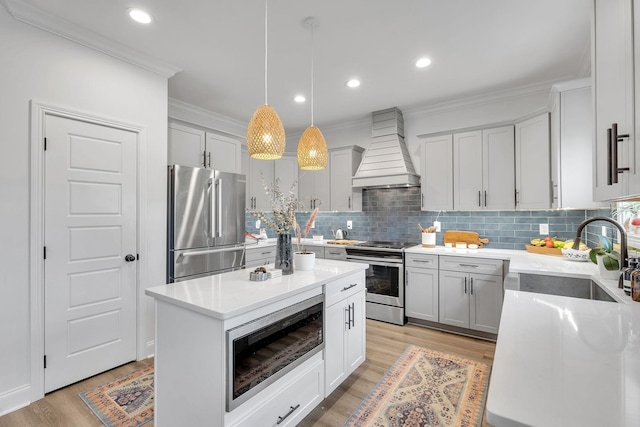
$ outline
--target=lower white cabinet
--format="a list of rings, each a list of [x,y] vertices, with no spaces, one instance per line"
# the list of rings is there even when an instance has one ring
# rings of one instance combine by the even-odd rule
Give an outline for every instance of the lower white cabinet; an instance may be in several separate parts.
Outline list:
[[[325,248],[324,255],[325,259],[346,260],[346,248],[336,245],[327,245]]]
[[[307,252],[311,252],[315,253],[316,257],[316,259],[324,259],[325,257],[325,249],[323,246],[315,245],[305,245],[304,248]]]
[[[460,257],[441,257],[439,279],[439,322],[443,324],[490,333],[497,335],[502,307],[503,289],[502,260],[468,259]],[[470,271],[491,271],[496,274],[483,274]],[[442,269],[448,266],[456,266],[456,268]]]
[[[438,255],[406,254],[405,263],[405,314],[408,318],[412,318],[436,322],[439,322],[439,288]]]
[[[325,346],[325,396],[327,396],[339,386],[365,359],[366,336],[365,338],[365,291],[364,278],[362,274],[357,274],[328,284],[325,291],[326,305],[325,329],[326,333]]]
[[[261,246],[247,247],[245,250],[245,268],[247,268],[265,265],[273,264],[275,262],[276,248],[275,244],[270,246]]]

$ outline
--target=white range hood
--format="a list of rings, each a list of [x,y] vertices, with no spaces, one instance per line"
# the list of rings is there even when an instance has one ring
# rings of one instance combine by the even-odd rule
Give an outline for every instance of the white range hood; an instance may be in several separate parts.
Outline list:
[[[372,142],[370,146],[365,152],[361,163],[352,180],[352,186],[360,188],[384,188],[420,186],[420,177],[416,173],[404,139],[404,125],[402,113],[398,108],[394,107],[389,109],[372,112],[373,121]]]

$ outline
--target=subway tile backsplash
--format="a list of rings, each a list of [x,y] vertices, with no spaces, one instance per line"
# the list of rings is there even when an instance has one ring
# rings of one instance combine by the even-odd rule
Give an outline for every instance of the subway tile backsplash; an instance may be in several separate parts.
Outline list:
[[[418,224],[428,228],[436,219],[441,222],[442,232],[437,233],[437,245],[443,245],[443,231],[454,229],[479,232],[481,238],[488,238],[490,242],[485,247],[497,249],[521,249],[534,238],[539,237],[539,224],[549,224],[550,235],[562,240],[574,239],[577,226],[587,218],[595,216],[611,217],[611,209],[585,210],[544,210],[522,211],[420,211],[420,187],[409,188],[373,189],[363,190],[363,212],[320,212],[315,222],[315,227],[309,234],[322,234],[326,240],[333,238],[333,232],[338,228],[346,230],[348,220],[353,221],[353,229],[348,231],[347,239],[377,240],[420,243],[421,235]],[[587,227],[589,245],[594,247],[593,235],[600,232],[600,225]],[[255,226],[255,218],[247,213],[246,218],[246,227],[249,232],[259,233]],[[309,218],[310,212],[297,213],[297,219],[303,228]],[[274,236],[273,230],[267,229],[267,233],[270,237]],[[615,236],[609,228],[609,236]]]

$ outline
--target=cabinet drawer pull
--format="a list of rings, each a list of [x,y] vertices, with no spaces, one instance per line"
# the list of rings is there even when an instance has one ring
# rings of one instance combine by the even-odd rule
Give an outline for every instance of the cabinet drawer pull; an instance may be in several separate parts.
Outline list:
[[[281,424],[284,420],[288,417],[300,407],[300,404],[298,404],[294,407],[295,406],[291,406],[289,412],[282,417],[283,416],[279,416],[278,418],[277,425]]]
[[[352,288],[357,286],[357,283],[353,283],[348,286],[344,287],[341,291],[342,292],[346,291]]]
[[[412,262],[423,263],[432,263],[432,260],[426,260],[416,259],[412,259]]]
[[[467,294],[467,279],[465,276],[464,281],[464,293]]]
[[[470,278],[470,294],[473,295],[473,278],[474,277]]]
[[[264,252],[260,253],[263,255],[268,255],[272,253],[269,251]]]
[[[479,266],[480,265],[468,264],[464,264],[460,263],[459,266],[461,267],[478,268]]]

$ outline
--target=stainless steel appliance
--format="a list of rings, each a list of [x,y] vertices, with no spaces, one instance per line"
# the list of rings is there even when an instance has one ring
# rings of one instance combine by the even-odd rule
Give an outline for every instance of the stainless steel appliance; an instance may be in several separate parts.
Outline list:
[[[244,175],[178,165],[170,165],[169,169],[168,184],[168,232],[167,279],[169,283],[235,270],[244,267],[245,203],[246,180]]]
[[[274,313],[260,318],[227,331],[227,411],[231,411],[245,401],[324,348],[324,319],[323,315],[324,295],[318,295]]]
[[[416,243],[370,241],[346,246],[347,261],[354,262],[368,263],[369,267],[365,272],[367,293],[366,300],[366,317],[372,319],[379,320],[404,326],[405,321],[404,306],[404,249],[416,245]]]

